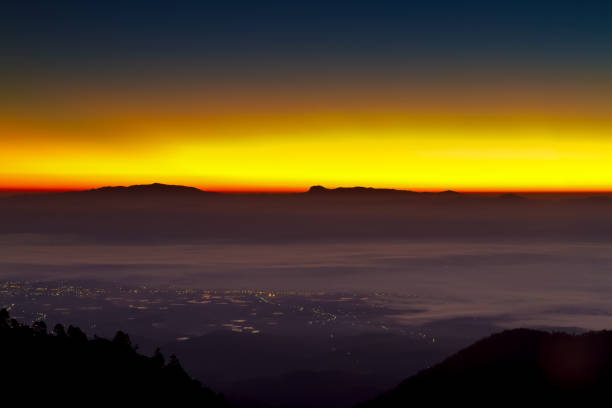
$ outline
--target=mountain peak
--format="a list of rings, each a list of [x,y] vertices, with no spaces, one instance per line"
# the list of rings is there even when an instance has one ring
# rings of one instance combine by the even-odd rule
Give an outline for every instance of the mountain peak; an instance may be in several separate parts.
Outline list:
[[[311,186],[307,193],[311,194],[377,194],[414,194],[415,192],[408,190],[403,190],[383,188],[364,187],[360,186],[350,187],[346,187],[328,188],[319,185]]]
[[[125,186],[109,186],[88,190],[88,192],[93,192],[116,193],[120,192],[129,193],[184,193],[203,193],[204,191],[194,187],[178,185],[171,185],[159,183],[153,183],[151,184]]]

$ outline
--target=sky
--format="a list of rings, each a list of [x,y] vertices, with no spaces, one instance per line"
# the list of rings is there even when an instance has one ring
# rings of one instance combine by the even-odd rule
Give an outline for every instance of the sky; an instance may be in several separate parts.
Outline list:
[[[185,2],[46,1],[6,2],[0,8],[0,190],[53,190],[160,182],[226,191],[301,191],[316,183],[330,187],[359,185],[425,190],[495,191],[612,191],[612,20],[612,4],[607,1],[434,1],[269,2],[263,1]]]

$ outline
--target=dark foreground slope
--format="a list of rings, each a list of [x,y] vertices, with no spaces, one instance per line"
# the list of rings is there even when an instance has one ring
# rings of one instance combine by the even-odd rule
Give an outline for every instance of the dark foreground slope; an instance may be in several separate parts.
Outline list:
[[[612,384],[612,332],[605,331],[574,335],[523,329],[515,329],[490,336],[459,352],[443,362],[404,381],[396,388],[360,406],[364,408],[417,406],[423,404],[438,406],[449,404],[467,406],[518,406],[537,403],[543,406],[565,405],[581,406],[608,403]]]
[[[162,403],[171,406],[186,404],[203,407],[223,407],[227,405],[224,398],[189,377],[174,357],[166,363],[162,355],[158,353],[152,357],[143,356],[134,350],[127,335],[119,331],[113,341],[97,338],[89,340],[81,330],[70,326],[66,332],[60,324],[54,328],[53,333],[48,333],[44,323],[38,322],[31,327],[10,319],[5,309],[0,314],[0,345],[2,352],[0,376],[4,398],[16,397],[28,406],[53,401],[63,406],[123,406]]]

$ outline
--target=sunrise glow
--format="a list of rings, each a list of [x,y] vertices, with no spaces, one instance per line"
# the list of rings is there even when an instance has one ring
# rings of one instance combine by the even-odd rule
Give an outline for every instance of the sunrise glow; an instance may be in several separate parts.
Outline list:
[[[92,140],[78,140],[74,130],[51,130],[53,137],[43,138],[41,130],[15,127],[2,130],[3,148],[0,155],[3,189],[79,189],[111,184],[133,184],[153,182],[194,185],[205,189],[239,191],[300,191],[315,183],[333,186],[362,185],[421,190],[453,189],[466,191],[507,190],[602,191],[612,189],[612,127],[609,122],[583,123],[575,121],[519,121],[507,119],[468,121],[462,118],[433,120],[391,118],[383,116],[351,121],[344,117],[326,117],[304,118],[294,117],[275,119],[224,118],[228,122],[209,126],[205,123],[192,124],[189,128],[176,129],[171,126],[147,125],[146,120],[139,126],[123,127],[119,124]]]
[[[163,41],[149,41],[158,33],[154,18],[142,27],[145,32],[133,37],[128,20],[119,25],[135,43],[125,49],[93,37],[89,57],[82,54],[77,35],[68,37],[58,28],[48,40],[49,54],[36,49],[42,37],[22,38],[25,43],[7,58],[0,76],[0,189],[75,189],[156,182],[193,185],[205,189],[231,191],[303,191],[311,185],[344,186],[360,185],[421,190],[451,189],[465,191],[499,190],[612,191],[612,92],[605,21],[593,20],[585,30],[571,34],[584,39],[577,48],[562,28],[575,23],[575,13],[561,14],[567,23],[549,21],[555,35],[547,35],[541,24],[526,19],[531,14],[508,5],[521,20],[521,28],[487,26],[488,41],[457,19],[436,28],[419,25],[419,7],[409,13],[412,25],[402,19],[344,38],[356,22],[339,9],[330,13],[326,34],[313,40],[308,34],[321,13],[306,17],[295,26],[259,25],[255,18],[249,30],[230,19],[231,8],[211,9],[204,15],[208,22],[190,21],[192,31],[173,30],[165,32],[177,46],[166,49]],[[215,25],[215,13],[221,13],[228,27]],[[456,11],[468,21],[474,16],[468,9]],[[356,20],[367,24],[370,12],[362,12]],[[250,39],[236,32],[261,33]],[[528,43],[519,35],[532,29]],[[48,20],[52,28],[60,22]]]

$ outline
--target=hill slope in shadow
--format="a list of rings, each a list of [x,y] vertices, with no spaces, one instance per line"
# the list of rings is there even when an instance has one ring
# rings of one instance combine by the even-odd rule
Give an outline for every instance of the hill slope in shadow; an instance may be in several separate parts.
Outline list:
[[[82,406],[103,404],[107,406],[121,406],[128,403],[137,406],[162,403],[171,406],[186,405],[204,407],[227,407],[225,398],[204,387],[185,372],[173,355],[167,363],[159,351],[152,358],[137,353],[126,333],[118,332],[113,341],[100,338],[89,339],[80,329],[71,326],[66,330],[59,324],[49,333],[44,322],[36,322],[31,327],[10,319],[7,310],[0,310],[0,345],[2,352],[0,379],[5,394],[4,398],[9,398],[9,394],[20,398],[29,405],[36,403],[44,404],[54,401],[64,406]]]
[[[607,400],[612,382],[612,331],[593,332],[577,335],[522,329],[514,329],[490,336],[455,354],[439,364],[427,369],[404,381],[397,388],[358,406],[362,408],[416,406],[420,404],[439,406],[446,404],[473,406],[518,406],[522,404],[567,405],[581,406]]]

